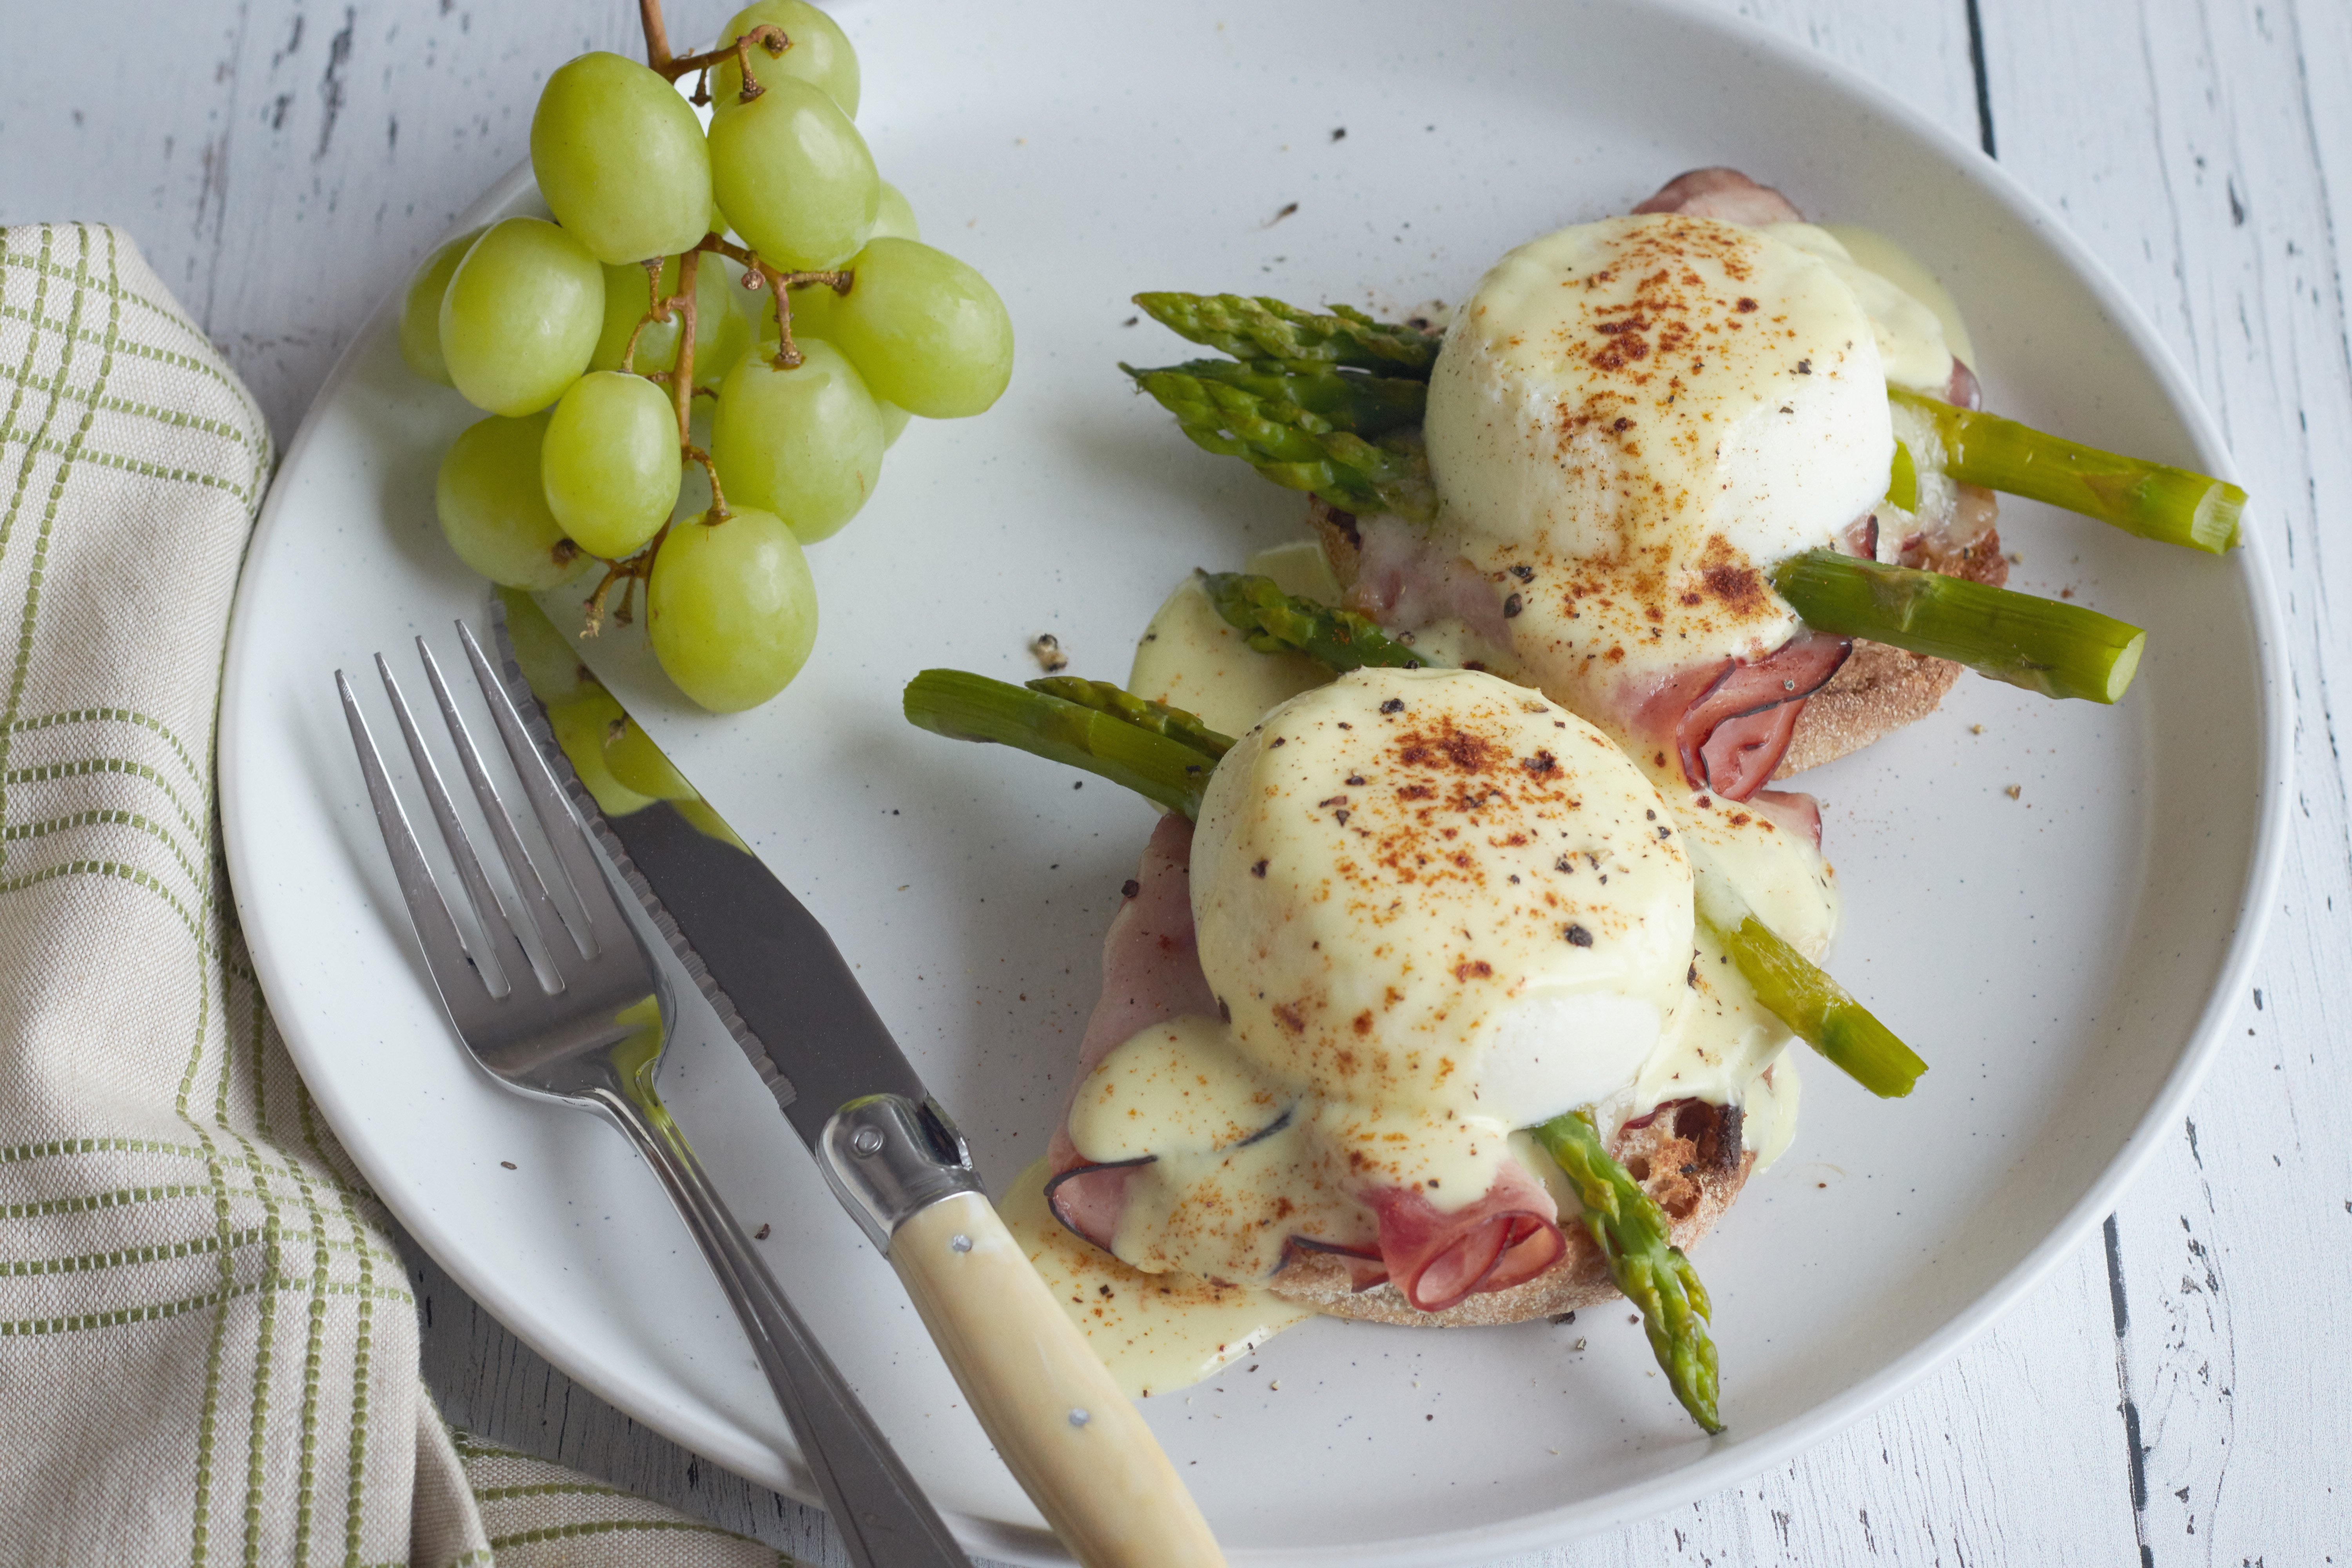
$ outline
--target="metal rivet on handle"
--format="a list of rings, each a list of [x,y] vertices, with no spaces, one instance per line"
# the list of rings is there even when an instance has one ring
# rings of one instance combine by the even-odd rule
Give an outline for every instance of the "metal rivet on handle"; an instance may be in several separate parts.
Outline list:
[[[969,1253],[972,1248],[972,1241],[968,1235],[959,1233],[950,1237],[950,1248],[959,1254]]]
[[[869,1126],[860,1128],[854,1132],[850,1141],[852,1150],[858,1157],[870,1157],[880,1152],[885,1145],[885,1134],[877,1128]]]
[[[1089,1412],[1082,1408],[1074,1408],[1069,1414],[1068,1418],[1069,1424],[1075,1428],[1081,1428],[1087,1425],[1090,1419]]]

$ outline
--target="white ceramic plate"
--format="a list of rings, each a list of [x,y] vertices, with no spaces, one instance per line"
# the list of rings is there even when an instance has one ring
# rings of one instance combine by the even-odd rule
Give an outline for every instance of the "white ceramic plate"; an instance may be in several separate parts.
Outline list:
[[[1941,272],[1973,323],[1991,405],[2096,443],[2228,472],[2229,458],[2175,363],[2103,270],[1997,169],[1875,90],[1738,23],[1627,0],[1427,6],[895,3],[844,12],[867,71],[863,129],[934,240],[976,262],[1004,293],[1021,338],[1013,390],[987,418],[910,430],[863,517],[814,553],[824,622],[815,658],[782,700],[731,721],[686,712],[618,639],[593,655],[663,742],[858,961],[872,997],[1001,1184],[1044,1146],[1094,992],[1100,934],[1151,820],[1140,803],[1017,753],[945,743],[898,720],[899,685],[928,664],[1024,676],[1030,636],[1054,630],[1087,674],[1123,678],[1134,636],[1180,574],[1298,534],[1296,500],[1191,447],[1113,366],[1187,355],[1126,303],[1139,288],[1234,289],[1392,309],[1463,294],[1502,249],[1560,224],[1619,211],[1685,166],[1736,161],[1820,216],[1885,228]],[[1449,1334],[1313,1322],[1208,1386],[1148,1402],[1149,1415],[1237,1561],[1371,1564],[1475,1561],[1653,1513],[1743,1479],[1850,1422],[1956,1350],[2082,1238],[2185,1103],[2245,977],[2282,846],[2289,718],[2278,631],[2257,547],[2217,562],[2020,504],[2002,518],[2021,586],[2078,598],[2153,628],[2137,686],[2118,710],[2046,702],[1971,679],[1937,718],[1813,776],[1850,910],[1835,970],[1935,1065],[1910,1100],[1880,1104],[1815,1065],[1794,1152],[1758,1183],[1699,1258],[1717,1302],[1728,1435],[1709,1442],[1680,1415],[1623,1317]],[[506,1094],[462,1058],[424,980],[334,705],[329,671],[434,637],[484,601],[436,534],[430,495],[438,453],[472,411],[401,369],[386,309],[345,357],[287,457],[255,542],[233,630],[221,750],[225,817],[241,916],[279,1023],[326,1115],[386,1203],[458,1280],[549,1359],[636,1418],[742,1473],[805,1496],[811,1489],[731,1318],[654,1184],[605,1126]],[[688,1018],[664,1090],[826,1342],[968,1542],[1000,1557],[1055,1561],[1056,1550],[992,1455],[897,1288],[707,1016]],[[527,170],[490,192],[469,222],[527,206]]]

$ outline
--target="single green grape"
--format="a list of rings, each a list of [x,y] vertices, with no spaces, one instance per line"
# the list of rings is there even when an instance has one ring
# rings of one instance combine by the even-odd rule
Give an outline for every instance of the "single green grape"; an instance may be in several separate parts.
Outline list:
[[[440,346],[453,385],[471,402],[491,413],[516,418],[547,407],[587,368],[603,323],[604,281],[602,268],[575,237],[545,220],[516,216],[494,225],[468,249],[453,274],[442,299],[437,324]]]
[[[436,512],[446,537],[467,567],[496,583],[538,593],[576,578],[590,563],[550,510],[541,484],[541,450],[550,416],[540,415],[520,418],[491,416],[461,432],[441,462],[436,487]]]
[[[752,100],[722,100],[711,121],[709,142],[714,184],[720,203],[746,243],[769,265],[783,270],[824,269],[843,264],[867,241],[878,211],[879,182],[870,153],[850,119],[823,90],[795,78],[782,77]]]
[[[452,382],[441,351],[438,322],[441,300],[460,260],[484,230],[476,229],[448,241],[435,249],[416,268],[404,293],[398,326],[398,343],[404,361],[416,375],[447,385]]]
[[[604,759],[614,777],[625,786],[653,798],[682,802],[699,799],[698,794],[634,719],[626,719],[608,732],[604,743]]]
[[[592,372],[573,384],[549,416],[540,468],[549,510],[572,542],[593,555],[617,561],[636,552],[667,523],[678,499],[682,461],[675,408],[663,388],[640,376],[610,371]]]
[[[547,705],[550,727],[574,772],[605,816],[622,816],[651,805],[653,798],[621,783],[614,774],[606,760],[604,744],[613,729],[625,721],[625,711],[608,691],[597,685],[569,700]]]
[[[699,517],[674,525],[656,553],[646,595],[648,637],[662,668],[687,696],[712,712],[738,711],[764,702],[782,689],[803,666],[814,642],[818,621],[814,587],[800,544],[782,520],[769,511],[745,509],[713,526]]]
[[[637,324],[647,315],[652,302],[645,268],[638,266],[604,268],[605,292],[603,328],[590,363],[592,370],[617,370],[633,331],[638,332],[632,368],[641,374],[664,373],[675,367],[679,323],[675,310],[670,321],[647,321],[640,332]],[[720,257],[705,253],[698,261],[696,282],[697,314],[695,382],[714,388],[753,340],[751,329],[733,302],[731,275]],[[673,257],[665,262],[660,287],[664,299],[677,293],[678,260]]]
[[[877,400],[877,406],[882,419],[885,448],[894,446],[911,417],[907,410],[887,401]]]
[[[581,661],[571,639],[559,631],[530,595],[520,590],[500,585],[495,591],[504,608],[508,636],[527,684],[542,703],[551,704],[569,699],[600,684]]]
[[[838,531],[859,510],[877,480],[887,437],[880,413],[856,368],[835,345],[815,337],[799,344],[803,363],[792,369],[778,369],[766,355],[747,355],[720,386],[710,451],[730,507],[740,504],[772,512],[784,521],[803,544],[817,543]]]
[[[795,78],[824,90],[850,118],[858,111],[861,71],[854,49],[839,26],[826,13],[800,0],[763,0],[738,13],[718,35],[722,44],[730,44],[762,23],[782,27],[793,44],[779,58],[756,44],[751,50],[753,78],[765,88],[781,78]],[[735,100],[741,88],[741,72],[732,56],[713,70],[711,85],[714,104]]]
[[[960,260],[918,241],[885,237],[872,241],[848,264],[855,276],[851,290],[834,306],[826,334],[856,362],[875,395],[924,417],[945,418],[977,415],[994,404],[1009,382],[1013,354],[1013,327],[1002,300],[978,271]]]
[[[621,264],[683,252],[703,238],[713,204],[708,148],[695,112],[669,82],[646,67],[614,53],[585,53],[557,69],[544,87],[531,122],[529,148],[540,191],[559,221],[602,263]]]

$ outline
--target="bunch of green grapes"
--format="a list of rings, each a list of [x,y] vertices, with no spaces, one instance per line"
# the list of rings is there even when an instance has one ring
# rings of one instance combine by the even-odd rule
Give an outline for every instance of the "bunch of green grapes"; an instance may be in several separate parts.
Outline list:
[[[804,549],[838,532],[873,493],[884,453],[913,416],[950,419],[984,412],[1007,386],[1013,332],[1002,299],[973,268],[921,242],[912,207],[880,175],[854,120],[861,83],[856,55],[832,18],[802,0],[760,0],[733,17],[717,51],[642,65],[610,53],[585,54],[555,71],[541,93],[530,133],[533,171],[554,221],[516,216],[450,241],[428,257],[409,283],[398,330],[403,356],[417,374],[450,385],[489,416],[460,435],[441,464],[436,502],[444,534],[468,566],[503,586],[539,593],[603,571],[588,619],[593,635],[614,593],[625,621],[643,581],[648,637],[663,668],[684,693],[714,712],[751,708],[780,692],[808,658],[818,618]],[[674,80],[698,71],[715,107],[707,133]],[[687,464],[709,471],[712,504],[681,516]],[[695,395],[709,398],[708,450],[693,440]]]

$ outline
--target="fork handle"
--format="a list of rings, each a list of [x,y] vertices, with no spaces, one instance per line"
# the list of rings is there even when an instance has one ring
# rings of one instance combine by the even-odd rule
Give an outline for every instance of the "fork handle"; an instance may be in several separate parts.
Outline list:
[[[818,1344],[727,1208],[688,1142],[667,1115],[648,1113],[623,1093],[598,1093],[596,1097],[656,1171],[734,1307],[852,1560],[860,1568],[970,1568],[968,1560],[853,1391]]]

